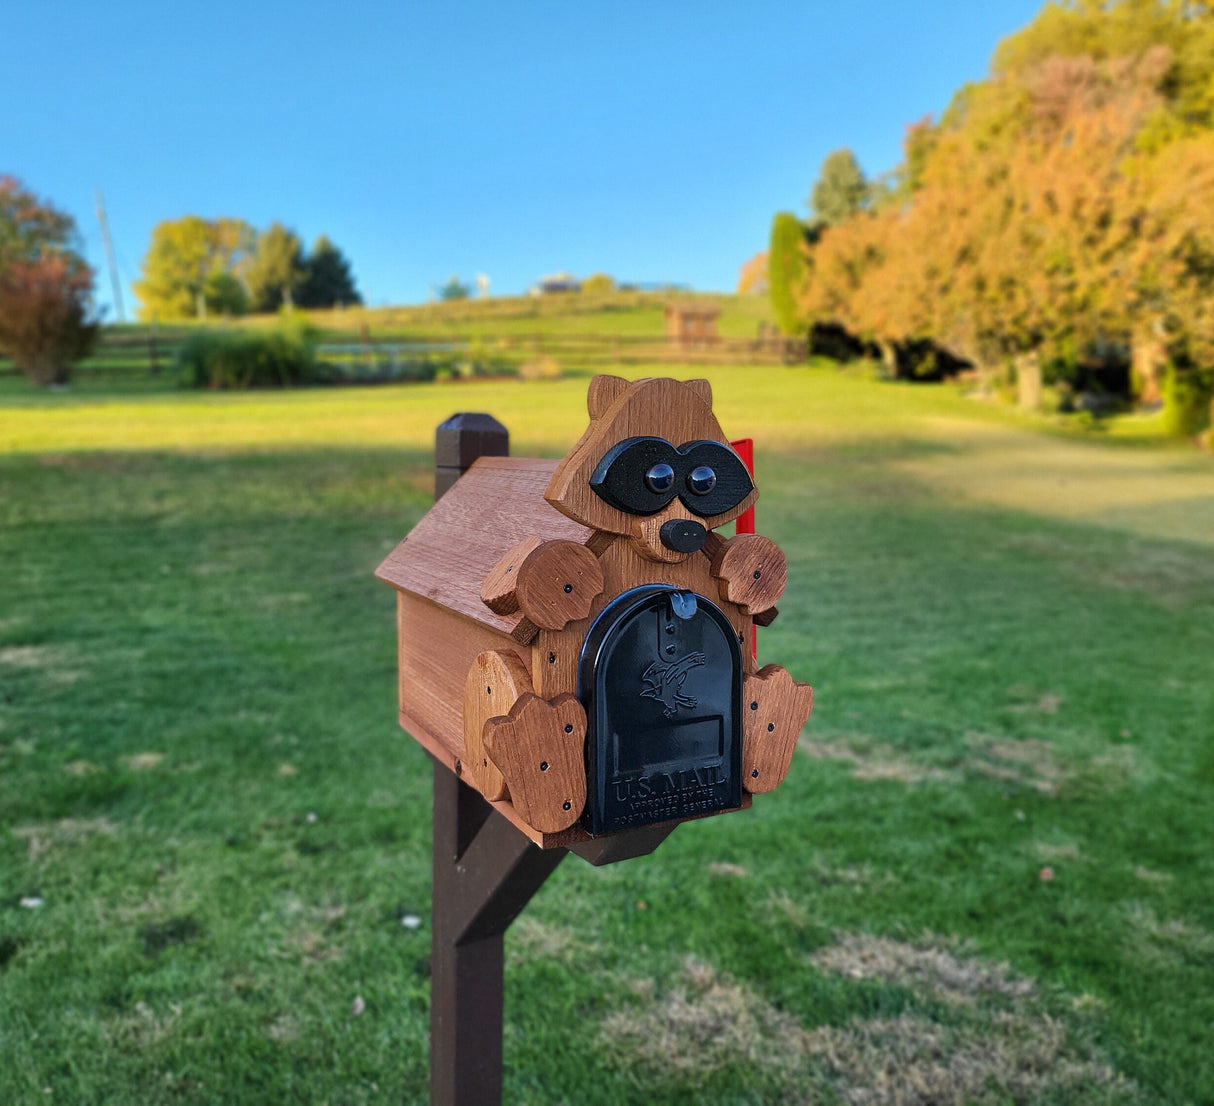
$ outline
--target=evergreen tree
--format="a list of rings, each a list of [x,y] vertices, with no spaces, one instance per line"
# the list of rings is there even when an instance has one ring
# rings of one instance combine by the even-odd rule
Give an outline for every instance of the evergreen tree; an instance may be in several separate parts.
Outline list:
[[[769,293],[779,327],[786,334],[802,333],[807,329],[799,304],[809,267],[808,254],[808,239],[813,234],[794,214],[780,211],[773,219],[767,258]]]
[[[348,260],[326,235],[321,235],[315,242],[305,264],[306,274],[295,295],[295,301],[301,308],[320,308],[362,304],[362,299],[355,285]]]
[[[833,225],[842,222],[865,207],[869,198],[869,184],[854,155],[849,149],[844,148],[832,152],[823,160],[818,179],[812,189],[809,205],[813,215],[820,224]]]

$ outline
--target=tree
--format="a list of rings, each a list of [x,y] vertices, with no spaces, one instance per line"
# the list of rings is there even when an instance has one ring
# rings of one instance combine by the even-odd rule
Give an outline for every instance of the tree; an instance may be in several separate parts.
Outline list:
[[[71,216],[54,208],[26,189],[15,176],[0,174],[0,270],[13,261],[31,261],[48,252],[66,256],[80,266],[86,265],[78,251],[78,236],[75,222]]]
[[[339,249],[325,236],[321,235],[315,242],[305,264],[305,275],[295,295],[295,301],[301,308],[320,308],[362,304],[362,299],[355,286],[348,261]]]
[[[142,265],[143,276],[134,286],[140,300],[139,317],[143,320],[204,317],[209,313],[238,313],[245,308],[235,295],[231,280],[223,278],[221,274],[237,279],[250,258],[256,236],[249,223],[233,218],[205,219],[194,214],[179,219],[162,221],[153,229],[152,240]]]
[[[304,283],[307,275],[304,260],[302,242],[296,234],[276,220],[267,230],[258,234],[252,256],[244,269],[244,279],[249,291],[251,309],[256,312],[275,311],[284,306],[288,308],[294,306],[295,294]]]
[[[596,272],[581,282],[581,292],[585,294],[607,294],[615,291],[617,286],[615,279],[608,274]]]
[[[98,326],[91,316],[91,293],[94,274],[79,252],[75,220],[29,192],[15,176],[0,176],[0,351],[11,357],[20,369],[38,384],[62,384],[69,379],[71,362],[87,354],[95,341]]]
[[[865,207],[869,197],[869,184],[851,150],[844,148],[832,152],[823,160],[818,179],[813,186],[809,202],[811,213],[821,224],[832,225],[842,222]]]
[[[759,295],[767,293],[769,289],[769,262],[768,251],[764,250],[754,255],[740,266],[736,292],[740,295]]]
[[[92,270],[76,264],[62,253],[46,252],[32,260],[15,260],[0,269],[0,347],[31,380],[40,385],[65,384],[69,380],[71,363],[89,353],[96,339],[99,324],[91,317]]]
[[[802,287],[806,278],[808,261],[807,242],[808,228],[793,214],[779,211],[773,220],[767,257],[769,292],[777,323],[785,334],[805,333],[806,327],[805,318],[799,306]]]
[[[471,286],[460,281],[457,275],[452,274],[446,283],[439,287],[438,295],[441,300],[448,301],[467,299],[471,294],[472,290]]]

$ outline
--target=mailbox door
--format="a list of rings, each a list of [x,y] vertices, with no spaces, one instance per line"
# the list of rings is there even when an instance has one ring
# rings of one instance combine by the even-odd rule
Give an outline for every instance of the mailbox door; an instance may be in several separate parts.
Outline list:
[[[594,834],[698,815],[741,805],[742,662],[738,641],[727,618],[716,605],[698,594],[656,584],[625,592],[604,608],[588,632],[579,661],[579,694],[588,718],[587,746],[588,799],[583,823]]]

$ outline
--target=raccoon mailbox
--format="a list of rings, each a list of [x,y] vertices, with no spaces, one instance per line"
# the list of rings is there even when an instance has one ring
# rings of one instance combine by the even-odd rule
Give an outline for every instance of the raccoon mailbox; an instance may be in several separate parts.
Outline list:
[[[451,486],[380,566],[376,575],[397,589],[400,723],[435,758],[435,879],[431,1061],[432,1102],[493,1102],[500,1094],[501,934],[568,849],[600,864],[649,852],[680,821],[738,809],[782,782],[813,703],[813,690],[776,665],[756,666],[754,628],[770,623],[786,581],[785,558],[772,540],[755,534],[720,535],[715,531],[741,517],[758,498],[751,474],[716,422],[708,381],[626,380],[601,374],[589,384],[589,428],[561,461],[482,455],[451,483],[468,458],[441,457]],[[496,941],[492,955],[471,957],[461,975],[460,950],[479,940]],[[469,425],[475,452],[507,452]]]

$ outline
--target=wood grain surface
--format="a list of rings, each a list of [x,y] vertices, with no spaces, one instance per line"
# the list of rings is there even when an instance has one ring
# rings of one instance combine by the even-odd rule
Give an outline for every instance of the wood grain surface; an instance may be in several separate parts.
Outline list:
[[[517,543],[508,550],[485,578],[481,587],[481,599],[495,614],[506,616],[518,613],[519,605],[517,592],[518,572],[526,557],[542,544],[541,539],[529,536]]]
[[[483,456],[451,487],[378,567],[376,577],[394,586],[433,601],[498,631],[528,642],[534,635],[534,627],[519,629],[522,613],[504,616],[492,612],[481,599],[481,586],[506,552],[523,539],[568,540],[584,544],[591,532],[550,507],[542,496],[556,463],[548,460]]]
[[[735,536],[716,548],[711,565],[711,573],[718,581],[720,594],[723,600],[736,604],[748,615],[759,614],[774,607],[784,592],[787,580],[787,566],[785,556],[773,540],[761,535],[745,534]]]
[[[491,718],[484,723],[484,745],[504,776],[512,803],[524,820],[541,832],[552,833],[565,829],[580,817],[586,801],[586,773],[584,755],[587,715],[574,695],[562,695],[550,702],[526,692],[514,705],[507,716]]]
[[[486,720],[508,714],[520,697],[531,692],[531,681],[527,670],[521,659],[512,652],[487,651],[478,655],[466,673],[463,700],[464,774],[488,800],[507,798],[507,785],[503,775],[484,743],[483,737]]]
[[[749,793],[767,793],[778,787],[786,775],[796,748],[797,740],[812,711],[814,691],[810,685],[797,682],[783,667],[772,664],[745,678],[743,692],[743,786]]]

